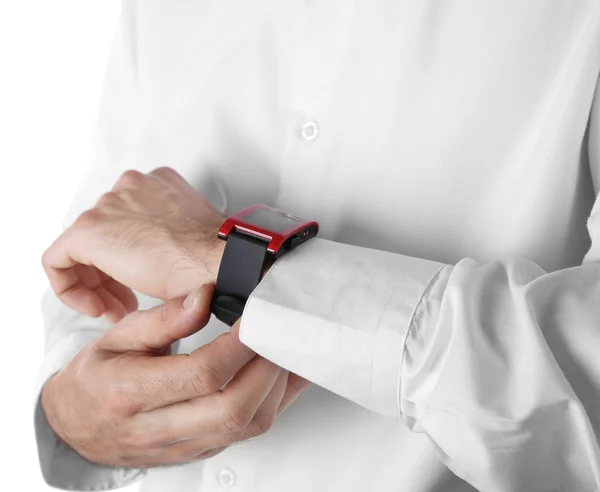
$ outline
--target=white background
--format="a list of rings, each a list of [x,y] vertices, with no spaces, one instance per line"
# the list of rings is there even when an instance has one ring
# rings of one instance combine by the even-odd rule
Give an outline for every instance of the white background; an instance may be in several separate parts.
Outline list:
[[[44,484],[39,469],[33,431],[33,386],[42,355],[43,339],[40,311],[40,298],[47,285],[40,262],[42,252],[59,233],[63,217],[82,174],[89,136],[95,119],[106,60],[119,15],[120,2],[115,0],[0,0],[0,331],[3,343],[0,353],[0,488],[1,492],[54,490]]]

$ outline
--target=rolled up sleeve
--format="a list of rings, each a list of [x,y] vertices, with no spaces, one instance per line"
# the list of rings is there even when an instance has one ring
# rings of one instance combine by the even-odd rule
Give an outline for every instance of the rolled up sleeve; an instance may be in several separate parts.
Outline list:
[[[432,281],[446,265],[439,263],[315,238],[277,261],[254,292],[246,305],[240,331],[241,340],[265,357],[346,398],[379,413],[394,416],[398,415],[398,390],[402,349],[417,306]]]

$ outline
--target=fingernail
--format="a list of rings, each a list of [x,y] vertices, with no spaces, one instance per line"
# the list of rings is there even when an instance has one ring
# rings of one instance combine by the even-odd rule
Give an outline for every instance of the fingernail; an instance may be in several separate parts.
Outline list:
[[[196,300],[199,296],[199,292],[198,290],[194,290],[186,297],[183,303],[184,310],[185,309],[190,309],[195,305],[196,301]]]

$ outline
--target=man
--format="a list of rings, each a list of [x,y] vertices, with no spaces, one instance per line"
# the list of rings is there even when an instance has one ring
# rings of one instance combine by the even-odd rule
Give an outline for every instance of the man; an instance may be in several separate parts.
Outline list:
[[[332,2],[146,2],[127,1],[108,68],[90,174],[78,194],[66,223],[69,227],[43,257],[54,291],[45,298],[47,354],[41,370],[36,425],[42,470],[48,483],[61,488],[95,490],[123,486],[145,476],[141,490],[218,490],[223,487],[241,490],[591,491],[600,489],[600,420],[599,210],[596,200],[600,166],[600,4],[594,0],[433,3],[384,1]],[[222,218],[259,201],[320,223],[320,234],[276,261],[247,301],[241,320],[231,329],[207,313],[224,245],[215,239]]]

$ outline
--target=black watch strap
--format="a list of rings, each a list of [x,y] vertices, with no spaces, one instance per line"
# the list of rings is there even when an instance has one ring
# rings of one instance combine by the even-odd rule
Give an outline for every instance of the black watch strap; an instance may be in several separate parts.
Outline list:
[[[235,231],[231,231],[227,238],[217,278],[216,287],[211,306],[211,310],[217,318],[231,326],[242,314],[246,301],[260,281],[267,255],[268,242],[264,240]]]

